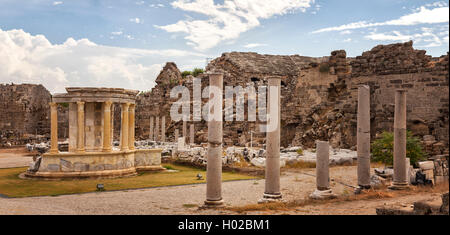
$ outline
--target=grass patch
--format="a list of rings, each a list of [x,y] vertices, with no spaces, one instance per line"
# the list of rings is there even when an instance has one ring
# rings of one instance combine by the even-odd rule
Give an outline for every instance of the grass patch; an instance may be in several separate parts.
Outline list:
[[[196,174],[200,173],[206,176],[206,171],[191,167],[172,164],[164,164],[165,169],[171,169],[178,170],[178,172],[146,172],[134,177],[128,177],[112,179],[94,179],[50,181],[40,180],[21,179],[17,176],[26,171],[27,168],[18,168],[0,169],[0,193],[9,197],[51,196],[55,196],[67,194],[94,192],[98,191],[96,187],[99,183],[104,184],[105,191],[120,190],[156,187],[205,183],[207,179],[197,180]],[[257,179],[258,177],[228,172],[223,172],[222,177],[223,181],[227,181],[251,179]]]
[[[198,205],[196,204],[183,204],[183,207],[187,208],[191,208],[198,207]]]
[[[316,163],[314,162],[309,162],[299,161],[295,163],[286,164],[285,168],[314,168],[316,167]]]

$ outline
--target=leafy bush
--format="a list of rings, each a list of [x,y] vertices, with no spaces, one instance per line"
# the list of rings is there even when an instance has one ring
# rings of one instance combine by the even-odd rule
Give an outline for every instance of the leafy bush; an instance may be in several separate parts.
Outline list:
[[[300,154],[298,155],[303,156],[303,151],[300,147],[296,152],[298,153],[296,154]]]
[[[200,74],[204,73],[204,70],[200,68],[194,68],[193,72],[192,70],[192,74],[195,78],[196,77]]]
[[[394,134],[391,132],[384,132],[381,134],[381,138],[377,139],[372,143],[371,148],[372,156],[372,160],[376,162],[381,162],[387,165],[393,165],[393,156],[394,138]],[[426,159],[426,153],[423,152],[421,143],[419,139],[413,136],[409,130],[407,133],[406,153],[406,157],[410,158],[411,164],[415,165],[418,162]]]
[[[192,72],[190,71],[183,71],[181,74],[183,78],[184,78],[189,75],[192,75]]]

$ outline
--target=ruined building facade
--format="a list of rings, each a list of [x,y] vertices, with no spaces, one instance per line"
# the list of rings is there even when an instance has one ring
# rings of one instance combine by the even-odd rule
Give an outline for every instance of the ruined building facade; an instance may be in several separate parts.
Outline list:
[[[224,71],[224,86],[256,86],[266,84],[268,76],[282,76],[281,135],[281,146],[298,145],[313,148],[315,139],[329,140],[333,147],[351,148],[356,145],[357,86],[361,84],[370,85],[371,101],[371,120],[372,138],[383,131],[393,131],[394,95],[396,89],[403,88],[407,90],[408,129],[418,136],[433,135],[440,147],[438,152],[448,151],[449,113],[448,107],[449,97],[448,54],[437,58],[426,55],[426,51],[414,49],[411,42],[386,45],[379,45],[355,58],[348,58],[344,50],[334,51],[328,57],[316,58],[295,55],[291,56],[266,55],[236,52],[226,53],[210,62],[205,71]],[[192,77],[182,78],[175,64],[168,62],[157,79],[157,85],[152,91],[140,95],[138,99],[137,122],[136,134],[144,139],[148,137],[150,117],[166,115],[167,136],[172,139],[175,126],[181,130],[181,122],[175,123],[170,120],[170,105],[178,99],[170,99],[170,89],[178,85],[185,85],[190,89],[192,97]],[[265,134],[258,132],[258,122],[224,122],[224,145],[244,145],[250,141],[250,131],[254,132],[253,136],[254,144],[263,144]],[[196,143],[206,142],[207,124],[203,122],[193,122],[196,126]],[[202,82],[202,89],[207,86],[208,80],[206,75],[199,75]]]

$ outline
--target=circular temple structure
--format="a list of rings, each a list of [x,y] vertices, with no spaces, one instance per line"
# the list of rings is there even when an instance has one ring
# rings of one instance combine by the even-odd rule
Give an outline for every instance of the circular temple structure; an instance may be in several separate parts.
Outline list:
[[[138,170],[162,170],[161,163],[161,149],[149,149],[143,150],[135,149],[135,102],[138,91],[115,88],[108,88],[75,87],[66,89],[67,93],[52,95],[51,110],[51,149],[35,162],[35,169],[30,169],[25,173],[25,177],[54,179],[73,178],[106,178],[136,175]],[[57,105],[63,103],[69,105],[69,141],[68,152],[59,152],[58,147],[58,134]],[[113,150],[114,108],[113,103],[121,104],[121,125],[119,150]]]

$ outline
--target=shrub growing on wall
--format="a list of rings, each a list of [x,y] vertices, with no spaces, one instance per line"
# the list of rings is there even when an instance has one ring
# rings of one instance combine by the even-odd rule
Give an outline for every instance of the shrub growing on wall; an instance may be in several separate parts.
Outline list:
[[[380,138],[376,139],[371,145],[372,160],[376,162],[381,162],[387,165],[393,166],[393,156],[394,138],[394,134],[391,132],[383,132]],[[426,159],[426,155],[423,151],[422,146],[419,139],[413,136],[410,131],[407,131],[406,156],[408,158],[410,158],[411,164],[415,165],[418,162]]]

